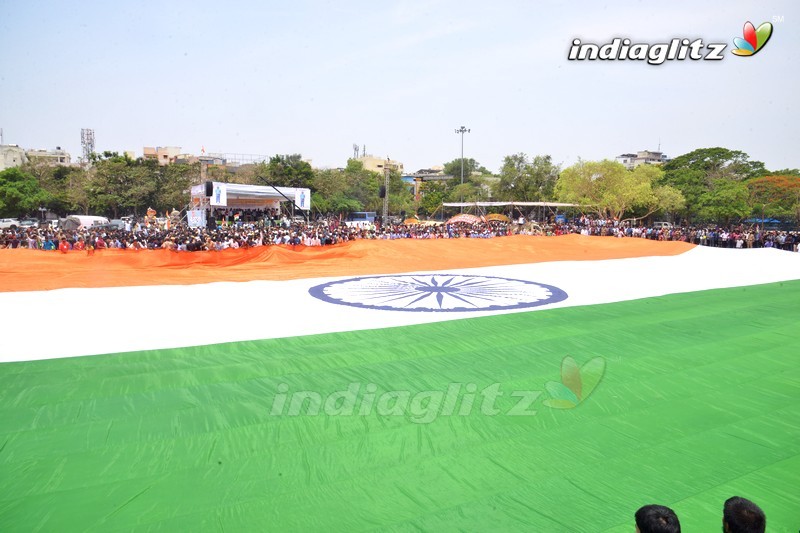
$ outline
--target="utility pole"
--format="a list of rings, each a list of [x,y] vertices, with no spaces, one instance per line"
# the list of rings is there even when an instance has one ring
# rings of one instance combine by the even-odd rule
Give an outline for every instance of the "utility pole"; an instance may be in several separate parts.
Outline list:
[[[387,155],[387,160],[384,169],[385,178],[384,185],[383,211],[382,216],[382,222],[385,226],[388,221],[388,210],[389,188],[389,181],[390,169],[389,165],[390,161],[389,157]]]
[[[455,133],[461,135],[461,186],[464,182],[464,134],[470,132],[470,129],[467,129],[463,124],[460,128],[455,130]],[[463,203],[463,192],[462,192],[460,201]],[[463,206],[461,206],[461,211],[463,214]]]

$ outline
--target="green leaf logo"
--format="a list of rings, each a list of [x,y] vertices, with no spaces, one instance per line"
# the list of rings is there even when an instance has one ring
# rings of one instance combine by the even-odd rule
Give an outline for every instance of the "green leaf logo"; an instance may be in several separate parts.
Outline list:
[[[605,360],[601,357],[595,357],[579,368],[573,357],[567,356],[562,360],[561,371],[561,382],[550,381],[545,386],[547,393],[552,397],[543,401],[544,405],[556,409],[572,409],[589,397],[601,380],[605,370]]]

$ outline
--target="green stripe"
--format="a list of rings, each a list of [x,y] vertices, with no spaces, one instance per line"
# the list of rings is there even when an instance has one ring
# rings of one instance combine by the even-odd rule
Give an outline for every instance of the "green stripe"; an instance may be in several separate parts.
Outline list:
[[[718,531],[723,500],[734,494],[754,499],[766,511],[771,531],[798,530],[796,481],[800,476],[800,371],[796,347],[800,345],[800,281],[678,295],[598,306],[557,309],[398,328],[189,348],[0,365],[0,531],[112,529],[201,530],[427,530],[632,531],[634,510],[648,502],[673,506],[687,531]],[[476,408],[467,416],[440,414],[428,423],[414,423],[410,415],[318,416],[271,416],[270,411],[278,386],[329,394],[355,383],[378,385],[376,395],[388,391],[445,391],[450,383],[475,384],[479,390],[496,382],[505,394],[496,403],[500,413],[489,417]],[[590,396],[573,410],[545,407],[546,391],[535,401],[535,416],[510,416],[512,390],[544,391],[548,382],[560,382],[560,365],[566,355],[581,365],[598,356],[605,360],[605,375]],[[146,334],[120,327],[120,335]]]

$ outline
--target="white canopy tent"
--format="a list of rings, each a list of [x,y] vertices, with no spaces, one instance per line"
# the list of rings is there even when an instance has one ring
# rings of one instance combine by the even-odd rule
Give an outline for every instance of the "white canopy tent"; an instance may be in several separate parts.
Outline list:
[[[307,188],[280,187],[265,185],[251,185],[208,181],[191,187],[191,207],[187,214],[189,225],[193,227],[205,226],[208,213],[213,210],[220,210],[229,212],[233,210],[259,210],[266,211],[279,210],[282,204],[287,204],[288,210],[293,216],[297,210],[307,217],[311,207],[311,191]]]
[[[311,204],[311,194],[308,188],[281,187],[215,182],[208,182],[201,184],[191,187],[191,199],[193,207],[244,209],[251,209],[278,208],[282,202],[291,202],[294,209],[306,211],[310,210]]]
[[[541,220],[545,219],[548,212],[553,213],[557,211],[561,208],[576,208],[581,209],[589,207],[577,204],[556,202],[519,202],[513,201],[499,202],[486,201],[484,202],[447,202],[442,204],[442,208],[454,207],[459,208],[466,208],[466,212],[474,211],[482,215],[486,214],[486,208],[491,207],[499,207],[508,208],[512,211],[515,209],[522,213],[522,208],[534,208],[527,210],[528,212],[537,211],[535,218]]]
[[[556,207],[583,207],[578,204],[551,202],[455,202],[453,203],[443,203],[443,207],[489,207],[520,206]]]

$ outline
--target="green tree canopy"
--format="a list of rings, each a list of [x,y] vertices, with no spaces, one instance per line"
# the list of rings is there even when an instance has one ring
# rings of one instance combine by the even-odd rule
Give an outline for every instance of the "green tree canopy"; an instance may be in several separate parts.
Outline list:
[[[670,160],[664,166],[665,178],[668,182],[673,171],[689,169],[701,171],[709,184],[716,179],[725,179],[740,181],[767,174],[764,164],[759,161],[751,161],[747,153],[740,151],[717,147],[698,149]]]
[[[622,219],[625,214],[635,215],[640,219],[660,210],[669,210],[681,205],[682,197],[676,189],[668,186],[657,186],[658,181],[662,178],[662,170],[656,165],[642,165],[631,171],[619,163],[607,160],[597,162],[582,161],[564,170],[559,177],[555,189],[557,197],[562,201],[580,204],[597,213],[600,217]]]
[[[200,172],[199,163],[160,165],[155,160],[141,158],[136,160],[111,152],[106,152],[94,158],[94,163],[82,179],[73,179],[70,194],[66,200],[81,211],[118,217],[128,213],[141,214],[150,206],[159,213],[187,207],[189,198],[188,191],[192,183],[196,181]]]
[[[718,210],[707,203],[715,198],[714,190],[719,188],[719,180],[740,182],[767,174],[764,163],[757,161],[751,161],[748,154],[740,151],[717,147],[698,149],[675,158],[663,165],[664,175],[660,183],[672,186],[680,190],[686,201],[685,213],[689,219],[699,216],[704,218],[714,211],[725,212],[724,206],[719,206]]]
[[[701,219],[726,224],[743,218],[749,215],[751,211],[751,207],[749,203],[749,192],[745,183],[720,178],[713,181],[709,190],[700,196],[698,214]]]
[[[499,180],[493,186],[493,197],[498,200],[505,201],[547,201],[553,198],[555,185],[558,179],[559,167],[552,162],[551,155],[538,155],[531,160],[523,152],[505,157],[500,172]]]
[[[447,184],[441,181],[427,181],[420,184],[420,199],[417,208],[417,214],[425,216],[432,216],[441,206],[447,196]]]
[[[487,169],[478,163],[475,159],[469,158],[463,158],[463,174],[465,183],[474,174],[484,175],[485,174],[491,174]],[[458,158],[444,164],[444,174],[452,176],[458,179],[458,183],[460,183],[461,177],[461,158]]]
[[[313,190],[314,172],[311,166],[308,162],[303,160],[301,154],[294,154],[290,155],[276,155],[270,158],[266,166],[266,175],[258,177],[258,183],[268,185],[303,188],[308,188]]]
[[[51,196],[41,188],[36,178],[17,167],[13,167],[0,172],[0,215],[8,217],[16,217],[36,213],[39,207],[45,205],[51,200]]]

